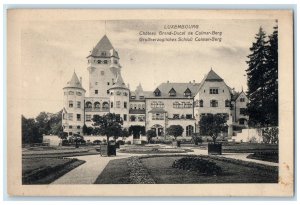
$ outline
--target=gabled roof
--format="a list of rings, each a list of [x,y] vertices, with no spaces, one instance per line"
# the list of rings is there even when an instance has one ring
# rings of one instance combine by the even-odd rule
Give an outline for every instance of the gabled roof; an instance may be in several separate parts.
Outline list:
[[[187,89],[183,92],[186,93],[191,93],[191,91],[187,86]]]
[[[223,81],[223,79],[211,69],[210,71],[205,78],[205,81]]]
[[[176,92],[174,88],[172,87],[170,91],[168,92],[171,93],[175,93],[176,95]]]
[[[158,88],[157,87],[154,91],[154,93],[160,92],[161,93],[160,89]]]
[[[81,84],[81,83],[78,78],[75,72],[74,70],[74,72],[71,79],[64,88],[77,88],[82,89],[84,90]]]

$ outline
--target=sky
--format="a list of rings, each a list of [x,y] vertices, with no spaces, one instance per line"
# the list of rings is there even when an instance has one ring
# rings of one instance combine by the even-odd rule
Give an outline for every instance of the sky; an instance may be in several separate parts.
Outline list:
[[[21,41],[22,85],[23,95],[20,100],[26,105],[23,111],[24,117],[35,117],[42,111],[54,113],[63,108],[63,88],[70,79],[74,71],[83,79],[83,87],[88,91],[88,84],[87,57],[92,49],[106,33],[113,46],[119,52],[122,76],[126,84],[130,85],[130,90],[134,90],[140,82],[144,90],[153,91],[162,82],[186,82],[193,81],[200,82],[211,68],[224,79],[228,86],[238,91],[247,90],[246,63],[255,35],[261,26],[269,36],[272,32],[276,20],[165,20],[161,21],[153,20],[133,20],[111,21],[83,21],[31,21],[23,24],[21,35]],[[214,37],[223,37],[221,42],[186,41],[182,42],[139,42],[140,37],[148,38],[150,36],[143,36],[139,35],[141,31],[157,32],[162,31],[175,31],[174,29],[164,29],[164,25],[196,25],[200,27],[191,31],[200,31],[210,32],[215,31],[222,32],[221,36]],[[188,31],[177,29],[176,31]]]

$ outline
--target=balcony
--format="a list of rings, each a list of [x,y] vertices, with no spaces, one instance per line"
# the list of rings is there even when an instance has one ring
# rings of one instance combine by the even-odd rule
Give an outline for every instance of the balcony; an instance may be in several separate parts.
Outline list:
[[[100,108],[99,107],[93,108],[89,108],[91,107],[87,108],[86,106],[85,111],[86,112],[109,112],[109,108]]]
[[[145,109],[129,109],[129,114],[145,114]]]
[[[168,120],[195,120],[195,118],[191,117],[192,118],[181,117],[179,118],[168,118]]]

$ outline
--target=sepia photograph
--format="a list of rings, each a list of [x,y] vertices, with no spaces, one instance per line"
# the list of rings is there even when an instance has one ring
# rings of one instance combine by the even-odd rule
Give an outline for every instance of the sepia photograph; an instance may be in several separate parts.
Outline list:
[[[35,195],[78,196],[83,189],[87,190],[83,195],[157,195],[226,196],[230,195],[245,196],[291,196],[293,192],[293,67],[292,12],[273,10],[268,13],[256,11],[179,11],[141,10],[137,11],[99,10],[61,10],[8,10],[8,35],[8,68],[8,123],[15,143],[8,145],[8,164],[9,174],[8,183],[12,195]],[[157,191],[164,188],[168,191]]]

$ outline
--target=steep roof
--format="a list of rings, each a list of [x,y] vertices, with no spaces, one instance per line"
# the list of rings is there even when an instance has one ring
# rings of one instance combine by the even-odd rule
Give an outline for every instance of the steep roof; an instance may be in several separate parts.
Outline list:
[[[81,84],[81,83],[78,78],[75,72],[74,70],[74,72],[71,79],[64,88],[77,88],[82,89],[84,90]]]
[[[191,91],[192,95],[191,95],[192,97],[195,96],[199,88],[200,84],[201,83],[161,83],[155,90],[155,91],[160,90],[161,94],[160,96],[155,96],[153,91],[149,96],[146,97],[164,98],[187,98],[184,94],[187,89],[188,89]],[[169,93],[172,88],[176,91],[176,96],[170,96]]]
[[[102,53],[105,52],[107,57],[114,56],[118,57],[118,53],[116,51],[113,47],[110,41],[106,35],[105,34],[93,49],[91,53],[91,56],[103,56]]]
[[[115,84],[109,89],[121,88],[124,89],[128,89],[126,86],[122,77],[121,74],[118,73],[117,76]]]
[[[223,81],[223,79],[211,69],[207,75],[205,79],[205,81]]]

